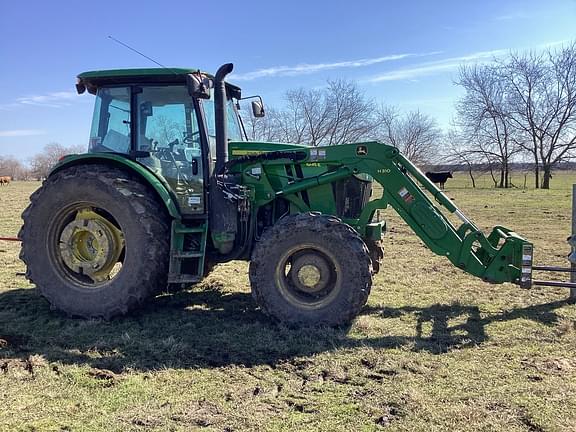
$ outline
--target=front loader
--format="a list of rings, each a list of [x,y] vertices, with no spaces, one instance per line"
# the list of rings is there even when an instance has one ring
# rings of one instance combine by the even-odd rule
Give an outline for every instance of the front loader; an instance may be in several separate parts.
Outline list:
[[[326,147],[247,141],[237,109],[241,89],[224,81],[233,66],[226,63],[214,76],[192,69],[136,69],[86,72],[78,76],[77,91],[95,94],[96,102],[87,154],[66,156],[52,171],[23,214],[21,257],[27,265],[27,276],[55,308],[74,316],[110,318],[127,312],[159,292],[197,283],[218,263],[234,260],[250,261],[249,277],[254,298],[262,311],[285,323],[338,325],[354,319],[368,299],[373,277],[382,264],[381,243],[386,221],[374,220],[378,210],[391,206],[434,253],[442,255],[460,269],[489,283],[511,282],[527,288],[532,285],[532,244],[506,227],[496,227],[486,236],[432,183],[394,147],[374,141]],[[263,104],[253,101],[253,116],[263,116]],[[373,183],[381,185],[381,196],[374,196]],[[450,220],[449,213],[461,221],[457,227]]]

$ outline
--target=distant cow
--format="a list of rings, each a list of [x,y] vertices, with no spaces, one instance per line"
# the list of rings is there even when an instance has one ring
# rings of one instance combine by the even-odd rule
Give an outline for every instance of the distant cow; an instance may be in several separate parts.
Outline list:
[[[1,186],[8,185],[11,181],[11,177],[9,176],[1,176],[0,179],[0,184]]]
[[[448,171],[446,172],[426,172],[425,174],[428,179],[435,183],[438,183],[441,189],[444,189],[445,185],[446,182],[448,178],[453,178],[452,173]]]

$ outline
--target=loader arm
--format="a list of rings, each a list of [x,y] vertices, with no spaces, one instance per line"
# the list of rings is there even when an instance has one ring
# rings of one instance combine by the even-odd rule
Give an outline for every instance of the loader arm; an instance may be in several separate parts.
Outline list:
[[[357,219],[343,219],[364,237],[368,237],[373,226],[372,219],[376,211],[391,206],[433,253],[445,256],[456,266],[466,272],[492,283],[512,282],[528,288],[531,284],[532,244],[511,230],[497,225],[487,236],[457,208],[453,202],[413,164],[399,152],[397,148],[376,142],[363,143],[317,148],[294,146],[285,146],[281,149],[287,154],[298,153],[303,155],[301,159],[282,157],[259,160],[257,156],[238,164],[242,168],[243,183],[254,188],[256,205],[262,205],[280,197],[290,202],[297,211],[315,211],[330,212],[325,199],[313,199],[331,193],[331,184],[348,177],[367,174],[384,189],[382,195],[366,204]],[[261,153],[268,149],[260,143],[242,143],[242,147],[235,147],[233,142],[231,154],[236,154],[234,149],[242,148],[243,154],[250,154],[250,144],[255,144]],[[454,214],[462,223],[457,227],[446,217],[446,212]],[[293,171],[303,173],[299,178],[291,178],[284,173]]]
[[[371,206],[382,208],[390,204],[432,252],[446,256],[453,264],[466,272],[492,283],[512,282],[525,286],[530,284],[530,279],[532,256],[532,245],[510,229],[498,226],[487,236],[471,221],[465,216],[451,200],[414,165],[395,149],[389,151],[389,157],[383,159],[367,162],[366,172],[385,188],[382,197],[366,207],[361,216],[361,223],[368,215],[368,211]],[[446,211],[455,215],[462,223],[457,229],[443,212],[442,208]],[[386,168],[367,167],[379,163]],[[430,192],[434,202],[423,190]],[[523,281],[522,267],[526,276]]]

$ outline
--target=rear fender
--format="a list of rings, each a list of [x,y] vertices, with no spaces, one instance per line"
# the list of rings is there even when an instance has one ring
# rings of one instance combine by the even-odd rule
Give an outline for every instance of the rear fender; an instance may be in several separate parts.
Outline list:
[[[176,200],[172,193],[168,184],[161,178],[140,164],[121,155],[104,153],[96,154],[87,153],[89,154],[70,155],[63,158],[53,169],[50,174],[51,175],[61,170],[72,166],[96,164],[100,164],[115,165],[138,176],[153,189],[164,204],[171,217],[180,220],[181,216]]]

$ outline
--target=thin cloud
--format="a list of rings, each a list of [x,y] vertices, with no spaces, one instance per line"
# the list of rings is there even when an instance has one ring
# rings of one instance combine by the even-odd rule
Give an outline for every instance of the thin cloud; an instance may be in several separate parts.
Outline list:
[[[386,72],[365,80],[367,82],[397,81],[400,80],[409,80],[424,76],[426,76],[457,69],[461,64],[471,62],[486,60],[490,60],[496,57],[504,54],[509,51],[503,50],[482,51],[463,56],[455,57],[433,62],[424,63],[411,67],[397,69]]]
[[[507,14],[505,14],[494,17],[495,22],[496,21],[506,21],[521,20],[530,18],[535,15],[522,11],[516,11],[518,12],[514,12]]]
[[[0,137],[16,137],[33,136],[44,135],[47,133],[46,132],[42,130],[30,129],[16,129],[12,130],[0,130]]]
[[[72,103],[78,96],[75,92],[67,91],[63,91],[59,92],[53,92],[31,96],[24,96],[16,98],[12,103],[0,104],[0,110],[5,111],[11,111],[29,106],[33,106],[53,108],[60,108],[72,105]]]
[[[329,63],[309,64],[301,64],[293,66],[276,66],[268,68],[260,69],[242,74],[233,74],[229,79],[237,81],[247,81],[261,78],[277,76],[292,76],[310,74],[322,71],[344,68],[356,68],[413,57],[430,56],[442,53],[438,51],[436,52],[424,53],[420,54],[412,53],[407,53],[391,55],[379,57]]]
[[[70,105],[70,101],[78,96],[75,92],[63,91],[61,92],[54,92],[41,95],[29,96],[21,97],[16,99],[17,103],[25,105],[33,105],[38,106],[58,108]]]
[[[5,104],[0,104],[0,110],[3,111],[11,111],[22,106],[21,104],[17,103],[9,103]]]
[[[479,62],[484,61],[489,62],[496,58],[507,54],[516,50],[502,49],[495,49],[497,50],[482,51],[462,56],[449,58],[436,61],[421,63],[411,67],[400,68],[383,73],[362,81],[367,82],[398,81],[403,80],[413,80],[417,78],[455,70],[463,64],[473,62]],[[564,45],[571,42],[570,38],[556,41],[548,42],[537,45],[533,48],[537,50],[544,50]],[[527,48],[519,48],[520,52]]]
[[[572,39],[564,39],[562,40],[554,41],[541,44],[537,45],[536,48],[539,49],[546,49],[569,44],[573,43],[575,41]]]

